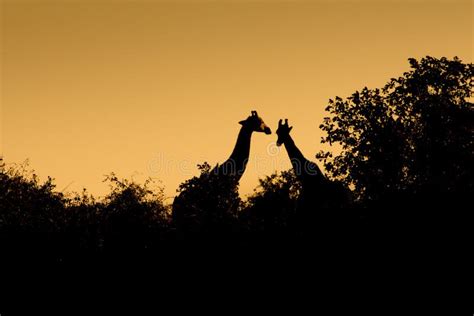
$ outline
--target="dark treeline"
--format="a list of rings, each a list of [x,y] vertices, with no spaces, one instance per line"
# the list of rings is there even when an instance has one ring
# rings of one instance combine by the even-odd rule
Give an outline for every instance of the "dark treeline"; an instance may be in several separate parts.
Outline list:
[[[111,190],[103,199],[98,200],[86,192],[71,194],[57,192],[52,178],[42,182],[31,172],[19,166],[4,166],[0,175],[0,238],[2,252],[58,263],[93,258],[104,258],[131,255],[158,258],[171,248],[182,247],[192,252],[203,245],[234,250],[243,245],[248,249],[264,245],[281,247],[299,245],[330,248],[335,245],[353,248],[380,241],[380,236],[393,235],[395,239],[416,232],[440,232],[461,221],[468,213],[473,193],[473,115],[472,92],[474,67],[455,58],[451,60],[427,57],[420,60],[410,59],[410,70],[379,89],[363,89],[344,99],[337,97],[330,101],[326,109],[328,116],[320,126],[326,135],[321,142],[340,145],[342,151],[336,153],[320,151],[317,155],[325,170],[325,184],[308,185],[295,164],[294,169],[262,178],[254,194],[244,201],[238,195],[238,183],[233,178],[217,173],[206,162],[198,166],[201,174],[182,183],[178,189],[179,203],[167,204],[161,187],[150,181],[140,184],[120,179],[113,174],[107,177]],[[278,133],[279,142],[285,145],[290,156],[293,144],[288,124],[280,122]]]

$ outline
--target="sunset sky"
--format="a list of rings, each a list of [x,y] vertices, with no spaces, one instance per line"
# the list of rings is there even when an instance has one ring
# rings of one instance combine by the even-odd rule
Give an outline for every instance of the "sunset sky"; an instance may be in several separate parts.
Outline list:
[[[104,175],[114,171],[120,176],[141,180],[149,176],[161,180],[169,197],[173,196],[179,183],[197,174],[196,164],[207,161],[212,165],[225,160],[233,149],[239,128],[238,122],[256,110],[274,132],[279,118],[288,118],[293,127],[292,136],[309,160],[321,149],[319,128],[328,99],[337,96],[345,97],[358,89],[380,87],[392,77],[398,76],[408,69],[408,57],[460,57],[465,63],[473,60],[473,8],[472,1],[228,1],[81,1],[1,0],[1,108],[0,151],[7,163],[19,163],[27,159],[43,180],[49,175],[56,179],[58,190],[78,191],[85,187],[93,194],[102,195],[109,190],[103,182]],[[290,166],[284,147],[275,149],[276,134],[257,134],[253,135],[250,162],[241,183],[242,196],[252,192],[258,178]]]

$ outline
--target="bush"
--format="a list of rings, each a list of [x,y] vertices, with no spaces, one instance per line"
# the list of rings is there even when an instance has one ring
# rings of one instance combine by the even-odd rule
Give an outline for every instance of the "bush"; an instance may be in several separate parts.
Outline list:
[[[206,162],[197,166],[201,174],[186,181],[179,186],[178,194],[173,204],[173,220],[177,230],[184,235],[201,233],[199,234],[234,232],[238,231],[237,218],[242,202],[238,193],[238,184],[232,176],[218,174],[212,170],[209,164]]]
[[[301,190],[301,186],[293,171],[291,170],[273,174],[259,180],[259,186],[255,190],[254,194],[249,197],[245,204],[245,207],[240,214],[240,218],[243,225],[249,231],[256,233],[275,234],[281,233],[290,229],[291,223],[296,213],[297,202]]]
[[[27,164],[18,165],[14,165],[0,172],[0,233],[10,235],[8,248],[20,251],[24,246],[37,252],[49,253],[59,257],[81,251],[101,252],[111,250],[123,251],[150,248],[159,241],[165,239],[170,227],[170,211],[164,202],[163,188],[157,186],[152,190],[153,181],[149,178],[143,185],[127,180],[120,180],[113,173],[104,180],[110,182],[111,192],[104,198],[98,201],[85,190],[80,194],[76,193],[68,196],[54,191],[55,187],[53,179],[49,177],[43,184],[33,171],[29,171]]]

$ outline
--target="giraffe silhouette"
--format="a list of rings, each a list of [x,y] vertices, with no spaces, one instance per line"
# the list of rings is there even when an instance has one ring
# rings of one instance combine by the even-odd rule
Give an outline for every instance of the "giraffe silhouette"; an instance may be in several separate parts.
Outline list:
[[[201,176],[190,179],[180,186],[180,193],[173,201],[173,219],[178,231],[186,238],[189,233],[196,235],[195,233],[212,232],[218,231],[222,234],[226,234],[232,227],[240,201],[237,190],[239,181],[246,169],[250,153],[251,137],[254,132],[260,133],[271,134],[271,130],[258,115],[256,111],[251,111],[251,115],[246,119],[239,122],[241,126],[234,149],[226,161],[212,169],[201,169]]]
[[[260,133],[271,134],[271,130],[258,115],[256,111],[251,111],[251,115],[246,119],[239,122],[242,126],[239,132],[235,146],[229,158],[220,165],[216,166],[213,171],[215,174],[231,176],[238,182],[245,171],[249,158],[252,134],[256,132]]]
[[[300,182],[302,187],[297,207],[296,218],[297,223],[302,229],[306,230],[317,221],[321,222],[328,219],[331,214],[327,209],[335,209],[347,206],[348,202],[348,190],[344,189],[341,185],[330,180],[323,174],[317,164],[305,158],[303,154],[296,145],[290,134],[291,128],[288,124],[288,118],[284,121],[280,119],[276,133],[278,137],[277,142],[277,146],[284,145],[297,178]]]

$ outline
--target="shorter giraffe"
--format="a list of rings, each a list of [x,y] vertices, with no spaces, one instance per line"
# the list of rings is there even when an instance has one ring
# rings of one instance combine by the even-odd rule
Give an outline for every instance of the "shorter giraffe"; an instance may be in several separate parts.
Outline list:
[[[290,134],[292,128],[288,124],[288,119],[284,122],[280,119],[276,133],[278,134],[277,146],[284,144],[297,178],[300,182],[302,187],[297,212],[298,222],[305,226],[312,225],[312,222],[316,220],[327,219],[330,214],[323,209],[341,208],[347,205],[348,197],[347,190],[326,178],[326,177],[321,171],[317,164],[306,159],[296,145]]]

